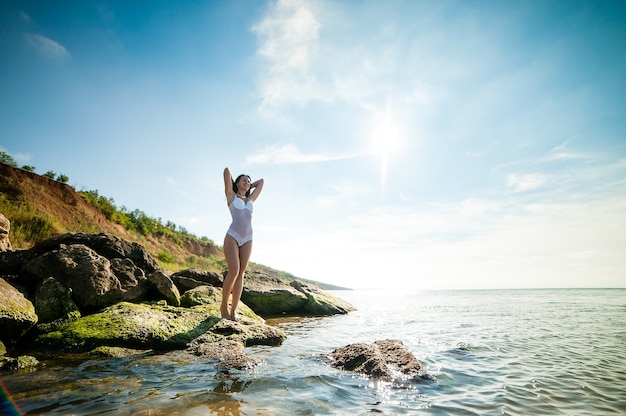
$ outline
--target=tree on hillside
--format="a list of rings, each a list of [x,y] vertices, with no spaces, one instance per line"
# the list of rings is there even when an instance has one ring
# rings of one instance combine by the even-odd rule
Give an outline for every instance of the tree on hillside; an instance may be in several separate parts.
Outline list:
[[[21,169],[30,172],[35,172],[35,167],[31,165],[25,165],[21,167]]]
[[[54,171],[50,170],[43,174],[43,176],[44,176],[54,180],[56,176],[56,173]]]
[[[67,183],[69,180],[68,176],[63,174],[59,174],[56,178],[56,180],[63,183]]]
[[[15,161],[12,156],[3,151],[0,151],[0,163],[6,164],[9,165],[13,167],[17,167],[17,163]]]

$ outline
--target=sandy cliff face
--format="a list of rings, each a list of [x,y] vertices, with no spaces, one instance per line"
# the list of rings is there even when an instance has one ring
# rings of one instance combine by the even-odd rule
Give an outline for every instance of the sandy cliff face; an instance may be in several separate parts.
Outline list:
[[[187,255],[192,254],[199,256],[215,255],[222,256],[220,248],[213,244],[206,244],[196,240],[183,241],[182,245],[178,244],[166,237],[155,238],[155,237],[144,238],[128,231],[122,226],[109,220],[96,208],[90,204],[70,185],[30,172],[0,163],[0,192],[10,204],[29,206],[42,216],[46,216],[53,220],[55,233],[80,232],[104,232],[113,234],[123,238],[143,244],[152,255],[156,257],[161,250],[165,250],[175,255],[183,258]],[[14,226],[17,219],[0,209]],[[13,246],[14,249],[31,247],[35,242],[22,243],[23,247]]]

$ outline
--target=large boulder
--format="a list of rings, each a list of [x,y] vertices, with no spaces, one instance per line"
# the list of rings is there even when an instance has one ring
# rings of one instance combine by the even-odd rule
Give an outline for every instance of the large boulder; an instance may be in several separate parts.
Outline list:
[[[98,313],[86,316],[62,326],[56,331],[41,335],[37,338],[40,345],[67,350],[87,351],[99,346],[105,346],[159,350],[169,350],[186,348],[189,343],[205,334],[205,340],[217,341],[227,339],[238,341],[243,345],[252,345],[259,344],[276,345],[276,338],[284,339],[284,335],[278,330],[263,324],[260,317],[243,322],[232,322],[221,318],[213,313],[220,305],[200,305],[187,308],[167,305],[165,300],[157,303],[147,304],[137,304],[122,302],[104,309]],[[260,333],[259,327],[263,327],[266,332],[265,339]]]
[[[164,302],[160,304],[136,304],[125,302],[120,302],[97,313],[86,316],[72,322],[67,323],[55,331],[39,336],[38,341],[44,345],[61,349],[85,351],[100,346],[113,346],[131,348],[162,350],[178,349],[183,347],[194,338],[204,333],[221,318],[209,314],[201,308],[180,308],[168,305]]]
[[[333,350],[330,355],[332,366],[348,371],[353,371],[389,381],[400,380],[433,379],[427,373],[422,365],[404,345],[400,340],[381,340],[370,344],[358,343],[352,344]]]
[[[295,289],[306,296],[307,301],[303,308],[304,313],[308,315],[326,316],[340,314],[346,314],[357,309],[347,302],[343,300],[333,296],[326,292],[312,285],[303,282],[299,280],[294,280],[289,284]]]
[[[58,249],[62,245],[85,245],[107,259],[120,258],[127,258],[144,271],[146,275],[156,271],[162,270],[156,261],[147,251],[142,245],[121,238],[107,233],[90,234],[88,233],[68,233],[55,236],[38,243],[35,247],[36,250],[47,251]]]
[[[53,277],[66,287],[72,289],[74,300],[79,307],[88,310],[94,310],[114,304],[122,299],[122,285],[112,271],[110,261],[85,245],[78,244],[67,246],[63,245],[32,260],[24,265],[24,272],[28,274],[31,280],[43,281],[46,277]]]
[[[176,287],[166,274],[160,269],[149,268],[150,272],[146,276],[146,271],[138,266],[129,258],[106,258],[88,246],[80,244],[63,245],[28,260],[21,269],[21,275],[29,282],[40,282],[49,277],[53,277],[73,292],[73,299],[80,308],[88,312],[97,310],[114,304],[120,301],[136,301],[165,298],[169,303],[176,306],[180,304],[180,295]],[[96,235],[98,241],[102,236]]]
[[[243,291],[241,300],[257,313],[263,316],[276,316],[284,314],[295,314],[302,310],[307,301],[307,297],[285,282],[260,270],[253,269],[246,272]]]
[[[0,277],[0,338],[4,343],[11,344],[17,341],[30,329],[37,323],[38,319],[34,306],[23,294],[5,280]]]
[[[2,252],[11,250],[11,244],[9,239],[10,223],[8,219],[0,212],[0,252]]]

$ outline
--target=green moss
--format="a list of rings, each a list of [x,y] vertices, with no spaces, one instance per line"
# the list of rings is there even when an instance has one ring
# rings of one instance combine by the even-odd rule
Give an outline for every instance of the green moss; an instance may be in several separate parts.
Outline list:
[[[135,348],[162,350],[182,347],[191,340],[205,332],[219,320],[219,316],[212,316],[206,308],[199,307],[191,308],[181,308],[159,304],[135,304],[123,302],[105,309],[102,312],[84,317],[64,325],[56,331],[40,336],[39,341],[45,345],[78,349],[83,350],[105,345]]]

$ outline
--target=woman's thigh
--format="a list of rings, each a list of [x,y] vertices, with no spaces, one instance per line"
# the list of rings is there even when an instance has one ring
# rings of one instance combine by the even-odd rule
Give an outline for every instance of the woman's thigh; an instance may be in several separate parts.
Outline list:
[[[227,265],[229,271],[239,271],[240,266],[240,261],[241,251],[235,239],[231,236],[227,234],[224,241],[224,254],[226,259]]]
[[[244,246],[239,247],[239,260],[240,274],[244,274],[243,273],[247,267],[251,254],[253,242],[251,241],[250,241],[243,245]]]

